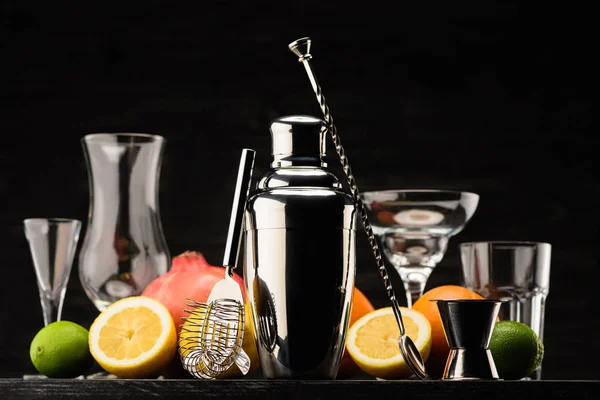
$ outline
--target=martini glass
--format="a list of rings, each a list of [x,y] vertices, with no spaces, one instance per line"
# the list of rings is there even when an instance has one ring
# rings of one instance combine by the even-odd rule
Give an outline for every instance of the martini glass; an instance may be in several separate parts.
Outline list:
[[[387,259],[398,272],[404,284],[407,300],[407,306],[411,307],[422,295],[428,279],[434,268],[442,259],[446,251],[449,239],[461,231],[473,215],[478,205],[479,195],[474,193],[448,190],[383,190],[363,192],[361,196],[374,232]]]

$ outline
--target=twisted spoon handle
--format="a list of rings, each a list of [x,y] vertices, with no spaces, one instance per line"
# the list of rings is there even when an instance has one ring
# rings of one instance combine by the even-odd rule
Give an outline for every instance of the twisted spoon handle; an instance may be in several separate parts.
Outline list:
[[[388,297],[391,303],[394,314],[400,330],[401,335],[405,335],[405,328],[397,300],[386,268],[384,264],[380,250],[367,215],[367,210],[359,195],[359,191],[348,160],[343,147],[331,114],[328,107],[320,86],[312,69],[310,61],[312,58],[307,48],[306,54],[300,54],[293,50],[291,43],[290,48],[295,54],[299,55],[299,61],[303,64],[305,68],[323,115],[326,124],[347,179],[348,184],[352,195],[359,210],[363,226],[365,231],[381,277],[387,292]]]

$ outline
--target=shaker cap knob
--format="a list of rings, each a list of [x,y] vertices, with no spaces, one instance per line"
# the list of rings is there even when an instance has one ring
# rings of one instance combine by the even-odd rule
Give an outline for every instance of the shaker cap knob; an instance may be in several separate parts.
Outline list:
[[[280,117],[271,122],[270,130],[272,137],[272,154],[274,158],[273,166],[296,165],[325,165],[323,159],[326,154],[325,140],[326,128],[326,123],[322,120],[311,116],[303,115],[292,115]]]

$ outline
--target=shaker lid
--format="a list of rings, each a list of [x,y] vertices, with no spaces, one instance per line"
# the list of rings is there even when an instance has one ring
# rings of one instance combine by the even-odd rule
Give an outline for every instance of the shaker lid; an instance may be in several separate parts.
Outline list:
[[[307,115],[291,115],[281,117],[274,120],[271,124],[270,129],[272,137],[272,149],[273,161],[272,166],[276,167],[294,165],[309,165],[326,166],[324,159],[326,155],[325,139],[326,129],[326,124],[323,120]]]

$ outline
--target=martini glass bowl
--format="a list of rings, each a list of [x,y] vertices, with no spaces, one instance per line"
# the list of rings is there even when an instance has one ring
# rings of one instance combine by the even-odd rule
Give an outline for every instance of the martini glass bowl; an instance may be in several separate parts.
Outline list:
[[[367,215],[384,255],[399,274],[404,284],[408,308],[422,296],[428,279],[434,268],[443,258],[450,238],[461,231],[474,214],[479,201],[479,195],[469,192],[445,190],[424,189],[426,190],[387,190],[363,192],[360,196],[367,210]]]

